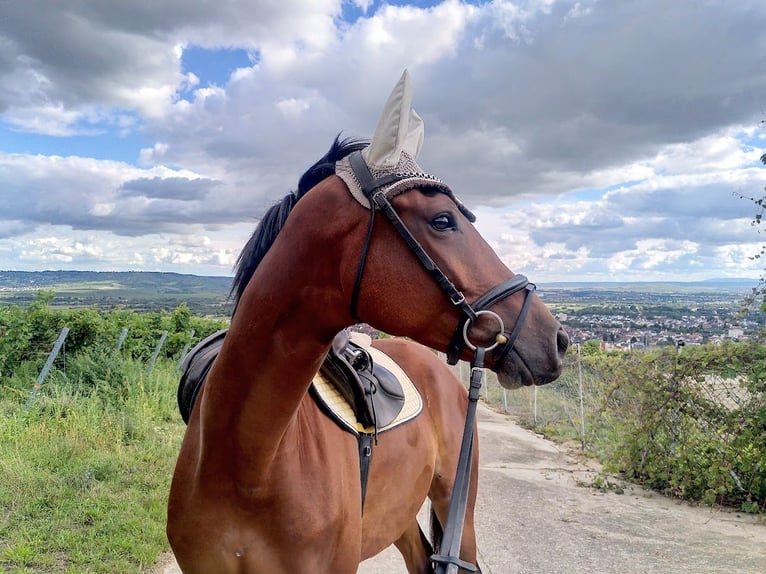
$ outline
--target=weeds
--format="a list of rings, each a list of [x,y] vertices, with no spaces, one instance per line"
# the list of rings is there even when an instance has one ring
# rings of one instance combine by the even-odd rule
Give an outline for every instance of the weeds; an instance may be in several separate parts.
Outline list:
[[[0,572],[136,573],[150,565],[167,546],[164,530],[166,498],[173,466],[184,428],[175,410],[176,373],[174,361],[161,361],[147,378],[142,362],[107,355],[99,357],[92,354],[69,359],[66,373],[56,372],[29,411],[24,411],[16,389],[23,384],[21,380],[0,390],[0,493]]]

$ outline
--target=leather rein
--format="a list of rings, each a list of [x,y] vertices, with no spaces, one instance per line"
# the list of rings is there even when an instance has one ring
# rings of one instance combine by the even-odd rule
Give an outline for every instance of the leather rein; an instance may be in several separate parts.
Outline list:
[[[517,275],[491,289],[472,304],[468,303],[464,295],[441,270],[408,229],[395,210],[383,187],[411,177],[411,174],[390,174],[376,179],[372,175],[360,151],[349,154],[349,162],[365,196],[370,201],[370,220],[357,271],[350,307],[352,319],[358,320],[357,313],[361,284],[374,225],[376,209],[380,210],[389,220],[423,266],[462,314],[448,347],[447,362],[454,365],[458,361],[465,345],[474,353],[471,368],[468,405],[460,454],[446,523],[443,531],[442,548],[431,559],[436,565],[436,574],[457,574],[458,567],[474,573],[478,567],[459,559],[459,554],[469,489],[476,411],[484,374],[484,360],[486,352],[496,350],[495,362],[499,365],[513,348],[519,336],[528,312],[535,286],[524,275]],[[502,318],[488,308],[523,289],[524,301],[515,325],[510,332],[506,331]],[[469,335],[470,326],[482,315],[492,318],[498,323],[498,331],[494,341],[488,346],[480,346],[471,342]]]

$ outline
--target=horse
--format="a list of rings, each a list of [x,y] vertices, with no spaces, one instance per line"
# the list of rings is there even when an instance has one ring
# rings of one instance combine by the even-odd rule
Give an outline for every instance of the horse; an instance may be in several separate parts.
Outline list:
[[[567,346],[567,335],[524,278],[510,271],[472,225],[473,216],[439,179],[406,173],[407,180],[392,193],[364,207],[337,168],[354,157],[357,165],[366,142],[335,139],[329,151],[301,177],[298,188],[266,212],[238,258],[232,291],[236,302],[228,333],[193,407],[176,465],[168,501],[167,536],[183,573],[353,574],[363,560],[394,544],[403,556],[409,574],[433,572],[431,560],[448,513],[467,402],[466,390],[432,348],[468,360],[477,348],[487,349],[485,361],[506,387],[547,383],[559,376]],[[401,366],[421,393],[425,407],[417,418],[379,435],[373,452],[363,505],[358,441],[330,420],[307,392],[338,331],[362,321],[392,336],[373,343]],[[475,564],[477,555],[473,512],[478,472],[474,456],[460,554],[461,560]],[[416,515],[428,497],[436,536],[433,547],[421,530]],[[469,301],[483,303],[471,309]]]

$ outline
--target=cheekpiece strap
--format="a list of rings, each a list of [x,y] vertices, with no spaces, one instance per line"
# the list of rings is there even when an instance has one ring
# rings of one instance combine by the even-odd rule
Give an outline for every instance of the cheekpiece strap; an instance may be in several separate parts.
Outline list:
[[[361,256],[351,302],[351,316],[358,321],[357,310],[359,293],[374,223],[374,214],[376,208],[380,209],[387,217],[426,270],[449,297],[452,304],[459,308],[466,317],[475,320],[476,316],[472,308],[466,301],[463,295],[431,258],[412,234],[398,215],[390,201],[381,188],[404,178],[398,174],[391,174],[375,179],[372,175],[367,164],[362,155],[361,151],[357,150],[348,156],[349,162],[360,185],[363,193],[370,201],[371,217],[367,236]]]

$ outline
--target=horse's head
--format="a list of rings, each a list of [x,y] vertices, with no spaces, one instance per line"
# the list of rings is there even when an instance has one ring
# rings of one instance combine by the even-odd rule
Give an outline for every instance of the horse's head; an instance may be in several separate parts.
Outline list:
[[[375,197],[377,206],[370,235],[370,215],[351,202],[346,211],[357,214],[358,221],[344,242],[351,252],[343,270],[344,291],[348,296],[350,314],[388,333],[409,336],[428,346],[448,353],[450,359],[473,360],[476,347],[487,348],[486,364],[496,372],[501,383],[507,388],[551,382],[559,376],[569,340],[561,326],[534,292],[534,287],[525,278],[510,271],[474,227],[471,213],[441,186],[425,186],[401,190],[389,199],[384,192]]]
[[[514,275],[501,261],[473,226],[474,216],[454,195],[451,189],[439,179],[423,172],[415,161],[423,141],[423,122],[411,107],[412,90],[406,70],[387,102],[369,146],[338,161],[335,170],[359,204],[370,210],[371,215],[356,269],[350,308],[351,315],[395,333],[409,335],[429,345],[447,351],[450,362],[488,351],[487,363],[498,373],[501,384],[511,387],[521,384],[545,384],[559,376],[568,338],[559,323],[534,293],[534,286],[523,277]],[[365,306],[363,294],[366,286],[379,296]],[[389,220],[375,226],[376,219]],[[444,330],[451,334],[445,342]]]

